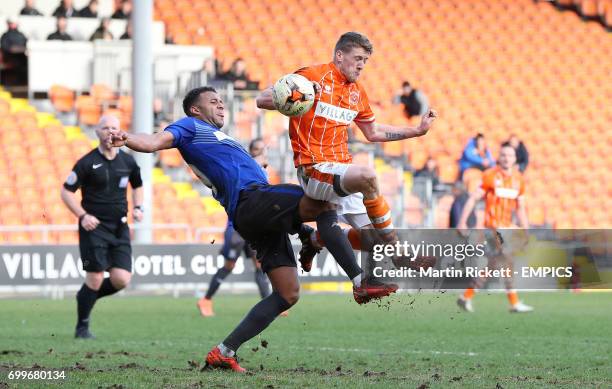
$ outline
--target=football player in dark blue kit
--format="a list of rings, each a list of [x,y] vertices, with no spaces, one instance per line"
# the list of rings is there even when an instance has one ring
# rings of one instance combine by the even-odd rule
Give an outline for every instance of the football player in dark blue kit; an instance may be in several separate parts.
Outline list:
[[[350,244],[338,224],[335,205],[307,197],[300,186],[287,184],[270,185],[263,169],[237,141],[220,131],[224,123],[224,103],[213,87],[199,87],[187,93],[183,101],[183,109],[187,116],[175,122],[156,134],[138,134],[115,131],[109,141],[115,147],[126,146],[134,151],[148,152],[177,147],[182,156],[202,182],[211,188],[214,197],[222,204],[235,228],[245,240],[253,246],[272,285],[273,292],[255,305],[233,331],[207,354],[206,361],[209,366],[230,369],[237,372],[246,371],[238,363],[235,353],[242,344],[260,333],[281,313],[296,303],[299,297],[299,286],[296,262],[288,234],[309,234],[313,231],[302,222],[316,221],[319,232],[331,254],[349,276],[361,273]],[[396,291],[397,285],[368,282],[362,293],[370,299],[384,297]],[[303,247],[299,255],[315,255],[317,250],[313,247]]]
[[[266,297],[270,294],[270,288],[268,280],[261,267],[261,263],[255,258],[255,253],[250,246],[234,228],[230,220],[228,220],[224,234],[224,240],[221,252],[225,260],[223,266],[219,268],[210,281],[209,287],[204,297],[200,298],[197,303],[197,307],[203,317],[211,317],[215,315],[213,307],[213,299],[222,282],[231,274],[240,255],[244,253],[245,260],[249,258],[253,260],[255,281],[262,299]],[[248,148],[249,153],[264,169],[267,165],[265,149],[265,145],[262,138],[256,138],[251,141]],[[280,315],[284,316],[288,315],[287,310]]]

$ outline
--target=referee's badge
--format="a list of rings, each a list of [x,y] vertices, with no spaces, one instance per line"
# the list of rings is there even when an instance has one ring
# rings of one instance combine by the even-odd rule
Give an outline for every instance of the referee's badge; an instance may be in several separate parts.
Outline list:
[[[66,180],[66,184],[69,185],[74,185],[77,181],[78,178],[77,174],[73,171],[71,171]]]
[[[119,184],[119,188],[126,188],[128,184],[129,178],[128,176],[123,176],[125,177],[121,177]]]

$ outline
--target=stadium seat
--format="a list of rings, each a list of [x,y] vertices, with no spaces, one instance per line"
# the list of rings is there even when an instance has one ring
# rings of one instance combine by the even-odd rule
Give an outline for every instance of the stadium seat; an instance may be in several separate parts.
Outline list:
[[[598,15],[598,4],[599,0],[580,0],[578,8],[581,15],[585,17],[592,18],[597,17]]]
[[[101,113],[101,107],[92,96],[81,95],[77,98],[76,103],[76,107],[78,115],[79,121],[83,124],[93,126],[97,124],[99,120]]]
[[[90,89],[90,95],[94,100],[97,104],[106,105],[110,103],[115,100],[115,94],[112,88],[107,85],[103,84],[93,84]]]
[[[169,167],[174,167],[174,168],[178,167],[183,166],[184,163],[182,157],[177,149],[168,149],[166,150],[162,150],[159,152],[160,160],[163,164]]]
[[[75,99],[75,92],[70,89],[60,85],[53,85],[49,90],[48,94],[51,101],[55,109],[60,112],[70,112],[74,109]]]

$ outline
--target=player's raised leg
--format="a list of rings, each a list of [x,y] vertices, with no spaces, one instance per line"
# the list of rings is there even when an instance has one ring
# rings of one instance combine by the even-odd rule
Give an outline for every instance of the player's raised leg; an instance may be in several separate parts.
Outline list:
[[[373,226],[384,241],[392,241],[397,239],[391,217],[391,210],[383,196],[380,193],[376,172],[370,167],[355,165],[350,164],[342,178],[342,185],[348,193],[362,193],[364,198],[363,202],[365,206],[367,214]]]
[[[381,298],[395,292],[399,287],[395,284],[384,284],[371,279],[365,279],[362,270],[358,264],[352,247],[347,234],[342,229],[338,223],[338,215],[334,204],[320,200],[315,200],[305,195],[301,200],[299,206],[300,216],[303,221],[315,220],[317,224],[318,232],[322,241],[340,266],[344,271],[353,284],[354,299],[360,304],[366,303],[373,299]]]

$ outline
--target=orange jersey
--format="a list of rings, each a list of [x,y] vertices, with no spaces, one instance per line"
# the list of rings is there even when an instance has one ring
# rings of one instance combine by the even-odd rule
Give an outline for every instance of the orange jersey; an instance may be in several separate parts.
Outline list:
[[[512,224],[512,212],[517,209],[519,197],[524,195],[525,187],[523,176],[518,170],[514,170],[510,175],[505,174],[499,167],[494,167],[485,171],[483,175],[481,188],[485,191],[485,218],[484,223],[487,228],[510,227]]]
[[[348,126],[352,121],[363,122],[374,121],[374,115],[371,109],[367,95],[362,86],[356,82],[349,82],[336,66],[332,63],[320,65],[299,69],[296,73],[320,84],[321,92],[315,96],[315,101],[312,108],[302,116],[290,118],[289,130],[294,156],[295,166],[326,162],[350,163],[352,158],[348,150]]]

